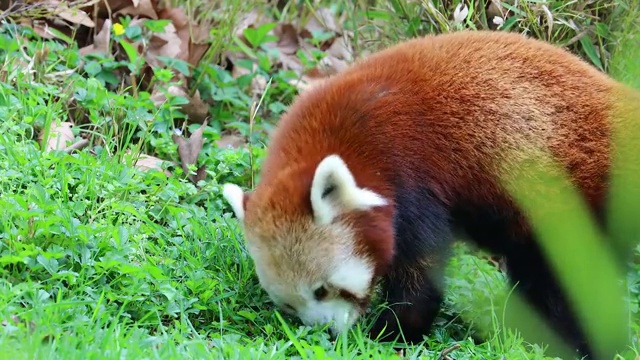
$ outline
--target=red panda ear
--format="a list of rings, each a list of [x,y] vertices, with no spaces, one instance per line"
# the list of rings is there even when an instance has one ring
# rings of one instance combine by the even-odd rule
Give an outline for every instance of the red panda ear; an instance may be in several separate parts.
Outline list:
[[[355,210],[367,210],[373,207],[386,205],[387,201],[380,195],[370,190],[358,187],[356,183],[353,175],[341,157],[337,155],[329,155],[322,160],[316,169],[311,186],[311,203],[315,220],[319,224],[330,224],[338,215]]]
[[[223,185],[223,196],[232,208],[238,220],[243,221],[245,212],[246,201],[248,197],[240,187],[234,184],[227,183]]]

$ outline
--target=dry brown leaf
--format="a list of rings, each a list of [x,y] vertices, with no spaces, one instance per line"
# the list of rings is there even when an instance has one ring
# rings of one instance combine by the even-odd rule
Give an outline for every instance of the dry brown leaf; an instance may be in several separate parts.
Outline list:
[[[353,60],[353,49],[352,49],[349,41],[344,36],[340,36],[335,39],[330,47],[326,51],[327,54],[336,58],[350,62]]]
[[[203,123],[207,117],[209,112],[209,105],[203,101],[200,95],[199,90],[196,89],[194,95],[189,99],[189,103],[182,106],[182,111],[187,115],[190,122]]]
[[[84,47],[79,50],[80,54],[84,55],[92,53],[98,53],[107,55],[111,53],[110,45],[111,33],[111,19],[105,19],[100,31],[98,31],[94,37],[93,43]]]
[[[268,79],[263,75],[257,74],[252,80],[251,85],[251,89],[252,93],[258,95],[263,93],[266,89],[268,83]]]
[[[274,45],[280,52],[291,55],[296,53],[300,46],[300,44],[297,29],[291,24],[280,23],[272,30],[273,34],[278,37],[278,42]]]
[[[45,133],[44,128],[40,135],[40,141],[42,146],[44,146],[46,151],[58,150],[62,150],[69,146],[73,143],[75,137],[72,131],[73,124],[69,122],[59,122],[61,123],[52,122],[50,126],[48,137],[43,145]]]
[[[209,41],[210,35],[211,37],[209,30],[203,26],[192,24],[178,30],[178,35],[182,38],[186,36],[181,34],[189,34],[191,38],[189,42],[189,57],[185,60],[195,67],[200,61],[211,45]]]
[[[266,88],[268,80],[264,75],[255,74],[251,82],[251,90],[253,94],[262,94]],[[250,74],[257,69],[257,64],[252,62],[252,71],[244,67],[238,66],[233,66],[231,73],[232,77],[237,78],[241,76]]]
[[[108,18],[120,10],[127,7],[133,5],[132,0],[102,0],[93,3],[83,4],[82,10],[92,15],[95,11],[98,18]]]
[[[210,106],[203,101],[198,90],[197,89],[191,98],[183,85],[172,85],[167,88],[167,92],[169,95],[185,97],[189,103],[181,105],[181,111],[187,115],[190,122],[195,123],[202,123],[207,118]],[[156,106],[158,106],[167,101],[167,95],[156,86],[150,97]],[[182,75],[178,77],[184,79],[182,83],[186,83],[186,79]]]
[[[280,59],[279,59],[283,70],[291,70],[296,72],[297,73],[301,73],[304,69],[304,67],[300,59],[297,55],[280,54]]]
[[[187,60],[191,65],[196,66],[209,49],[211,45],[208,41],[205,40],[204,44],[196,41],[196,40],[192,40],[189,44],[189,56]],[[209,34],[203,27],[196,28],[200,34],[207,34],[207,40]],[[194,39],[198,38],[194,33]]]
[[[27,26],[32,28],[36,34],[45,39],[53,39],[58,37],[51,32],[47,30],[49,26],[46,21],[38,20],[33,20],[25,18],[26,19],[21,19],[20,24],[24,26]]]
[[[167,97],[165,93],[159,87],[155,87],[150,97],[150,98],[154,103],[155,106],[159,106],[167,101]],[[168,87],[166,92],[171,95],[178,96],[182,96],[186,98],[189,96],[185,89],[181,86],[177,85],[173,85]]]
[[[55,15],[73,24],[78,25],[83,25],[89,27],[94,27],[95,25],[93,21],[87,13],[80,9],[70,9],[65,5],[61,4],[57,6],[54,12]]]
[[[222,136],[221,139],[215,141],[217,146],[220,148],[235,149],[242,147],[246,144],[246,140],[243,136],[236,134],[228,134]]]
[[[17,325],[20,324],[20,320],[16,315],[12,314],[10,315],[10,319],[13,323],[13,325]],[[6,326],[9,325],[9,321],[6,320],[8,319],[3,319],[1,323],[2,326]]]
[[[209,38],[209,32],[203,27],[191,23],[182,8],[167,8],[160,11],[158,15],[160,19],[170,19],[175,28],[177,37],[180,39],[180,52],[177,58],[187,62],[194,66],[197,65],[210,46],[208,42]]]
[[[189,175],[189,166],[197,164],[198,157],[204,143],[203,134],[204,130],[207,125],[207,120],[196,131],[192,133],[188,139],[187,139],[182,136],[174,133],[171,137],[178,146],[178,152],[181,162],[182,170]],[[197,176],[191,175],[190,173],[189,178],[195,183],[197,183]],[[201,166],[197,172],[204,171],[204,170]]]
[[[325,77],[329,76],[334,75],[348,67],[348,63],[346,61],[338,59],[335,57],[328,55],[319,61],[317,68],[315,68],[317,72],[315,76],[318,77]]]
[[[120,14],[125,15],[129,15],[133,17],[143,17],[158,20],[158,15],[156,11],[157,2],[153,2],[150,0],[134,0],[130,1],[131,5],[123,7],[123,8],[115,12],[116,15]]]
[[[206,177],[206,166],[204,163],[203,165],[199,167],[196,171],[196,174],[193,180],[194,183],[196,184],[200,181],[204,180]]]
[[[260,24],[264,19],[263,15],[259,13],[256,9],[255,9],[250,12],[242,16],[238,21],[236,26],[233,30],[235,36],[239,38],[244,40],[244,35],[243,33],[246,28],[255,26]]]
[[[171,58],[181,58],[183,54],[182,53],[183,42],[176,32],[176,29],[173,24],[169,23],[164,28],[165,33],[160,33],[154,34],[150,40],[148,49],[144,56],[148,63],[153,66],[162,66],[165,64],[157,59],[158,55]]]
[[[307,90],[320,83],[326,78],[320,77],[314,77],[307,75],[302,75],[299,79],[295,79],[288,81],[288,83],[298,88],[299,93]]]
[[[163,169],[162,166],[163,164],[167,163],[167,161],[160,159],[156,157],[140,153],[134,163],[134,167],[135,167],[143,171],[158,170],[164,173],[168,177],[172,175],[167,169]]]
[[[231,71],[231,73],[232,77],[237,79],[239,77],[250,74],[251,73],[256,71],[258,67],[257,63],[253,62],[255,63],[252,63],[252,69],[250,70],[245,67],[241,66],[236,66],[234,65]]]
[[[304,29],[311,33],[325,31],[331,31],[337,33],[341,33],[341,28],[336,20],[335,15],[329,8],[319,8],[314,11],[313,16],[311,16]]]
[[[33,331],[36,329],[36,325],[34,321],[29,321],[28,323],[25,321],[20,319],[17,315],[11,314],[8,319],[3,319],[0,323],[1,326],[5,327],[11,325],[19,325],[24,322],[26,324],[29,331]]]

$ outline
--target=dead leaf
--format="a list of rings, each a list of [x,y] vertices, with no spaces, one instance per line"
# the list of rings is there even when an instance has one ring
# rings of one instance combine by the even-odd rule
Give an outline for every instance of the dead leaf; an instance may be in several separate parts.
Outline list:
[[[12,321],[14,325],[18,325],[20,322],[20,320],[16,315],[12,314],[10,316],[10,320]],[[9,321],[6,320],[8,319],[3,319],[1,324],[2,326],[6,326],[9,325]]]
[[[251,27],[258,25],[259,26],[261,21],[263,20],[263,16],[255,9],[250,12],[242,16],[238,21],[233,31],[234,35],[240,39],[244,40],[244,29]]]
[[[130,5],[122,8],[114,13],[116,15],[120,14],[125,15],[129,15],[133,17],[142,17],[157,20],[158,16],[155,9],[156,9],[157,3],[150,0],[133,0]]]
[[[321,60],[318,65],[318,68],[320,71],[321,76],[325,77],[337,74],[348,67],[350,65],[346,61],[336,58],[332,56],[327,56]]]
[[[32,20],[34,21],[30,21],[30,22],[29,26],[41,37],[45,39],[50,39],[59,38],[50,31],[48,31],[49,27],[49,25],[46,21],[38,20]]]
[[[103,24],[100,30],[94,37],[93,43],[84,47],[79,50],[80,54],[84,55],[92,53],[98,53],[106,55],[111,54],[110,44],[111,34],[111,19],[105,19]]]
[[[278,37],[278,41],[275,46],[280,52],[291,55],[296,53],[300,46],[299,41],[298,34],[297,30],[292,24],[280,23],[272,30],[273,34]]]
[[[196,171],[196,174],[193,180],[194,183],[196,184],[200,181],[204,180],[206,177],[206,164],[201,165]]]
[[[251,81],[251,90],[253,94],[262,94],[266,88],[268,81],[267,77],[263,75],[259,74],[255,74]],[[232,77],[237,78],[241,76],[248,75],[256,71],[257,67],[257,63],[252,63],[252,71],[244,67],[238,66],[233,66],[231,73]]]
[[[236,79],[242,76],[250,74],[256,71],[258,67],[257,63],[254,62],[250,65],[252,65],[252,69],[250,70],[243,66],[236,66],[234,65],[231,72],[232,77]]]
[[[164,63],[156,59],[158,56],[162,56],[172,58],[180,58],[183,56],[182,51],[183,46],[182,41],[176,32],[176,27],[170,23],[164,27],[164,33],[160,33],[154,34],[150,40],[148,48],[144,56],[148,63],[153,66],[164,66]]]
[[[155,106],[159,106],[164,103],[167,99],[167,95],[159,87],[155,87],[150,97],[153,102]],[[182,86],[176,85],[172,85],[167,88],[166,92],[170,95],[177,96],[181,96],[187,98],[188,94]]]
[[[332,56],[328,55],[319,61],[318,65],[304,73],[300,78],[289,81],[290,84],[297,87],[300,92],[305,91],[316,85],[320,84],[324,80],[329,77],[338,73],[348,67],[348,63],[346,61],[338,59]]]
[[[167,88],[166,93],[173,96],[180,96],[187,99],[189,103],[181,105],[181,111],[187,115],[190,122],[197,123],[202,123],[208,115],[209,109],[209,105],[203,101],[198,90],[197,89],[192,97],[189,96],[188,92],[183,85],[172,85]],[[151,94],[151,99],[157,107],[167,101],[167,95],[157,86]],[[183,79],[182,84],[184,84],[188,81],[182,75],[178,77]]]
[[[281,66],[283,70],[291,70],[297,73],[301,73],[304,69],[304,67],[301,62],[300,59],[297,55],[280,54],[280,59]]]
[[[166,8],[160,11],[158,15],[160,19],[169,19],[175,28],[177,37],[180,39],[179,54],[178,59],[185,61],[194,66],[197,65],[210,46],[208,42],[209,38],[209,32],[203,27],[191,23],[182,8]]]
[[[167,161],[160,159],[156,157],[140,153],[134,163],[134,167],[135,167],[143,171],[156,170],[163,172],[168,178],[171,174],[167,169],[163,169],[162,165],[168,162]]]
[[[215,141],[218,148],[222,148],[231,149],[238,149],[246,144],[246,140],[243,136],[236,134],[229,134],[221,136],[221,139]]]
[[[349,62],[353,61],[353,50],[350,45],[350,43],[345,36],[341,36],[336,38],[326,52],[327,54],[336,58],[342,60]]]
[[[258,74],[252,79],[251,84],[251,90],[253,94],[258,95],[263,93],[266,89],[268,83],[268,79],[264,75]]]
[[[189,56],[187,60],[191,65],[196,66],[207,52],[211,45],[208,41],[208,37],[209,33],[203,27],[198,27],[193,31],[197,31],[200,35],[198,37],[195,33],[192,40],[189,44]],[[205,38],[201,34],[208,34],[203,43],[199,42],[195,39],[201,38]]]
[[[108,18],[112,17],[112,14],[115,14],[119,11],[133,4],[132,0],[98,0],[100,1],[88,4],[83,4],[82,10],[93,15],[95,11],[98,18]]]
[[[178,146],[178,153],[181,161],[181,165],[184,172],[189,175],[189,177],[195,184],[197,181],[198,174],[195,176],[190,174],[189,166],[197,164],[198,157],[204,143],[203,134],[204,130],[207,125],[207,120],[197,129],[199,130],[194,131],[188,139],[186,139],[182,136],[174,133],[171,137]],[[198,168],[198,172],[205,171],[200,168]]]
[[[341,33],[341,28],[336,21],[335,14],[328,8],[320,8],[315,10],[304,28],[307,31],[311,34],[318,32],[331,31],[337,33]]]
[[[72,9],[68,8],[65,4],[61,4],[57,6],[53,14],[73,24],[78,25],[83,25],[89,27],[94,27],[95,25],[93,21],[85,11],[76,8]]]
[[[44,128],[40,135],[40,143],[44,146],[46,151],[59,150],[64,149],[73,143],[75,137],[72,131],[73,124],[69,122],[59,122],[61,123],[52,122],[50,126],[48,137],[45,144],[42,144],[44,140],[45,133]]]
[[[295,79],[288,81],[288,83],[298,88],[299,93],[308,90],[313,87],[321,83],[325,79],[322,77],[314,77],[307,75],[302,75],[299,79]]]
[[[204,122],[209,113],[209,105],[205,103],[202,99],[200,95],[199,90],[196,89],[194,95],[189,99],[189,103],[182,106],[182,110],[187,116],[188,114],[190,122],[200,123]]]

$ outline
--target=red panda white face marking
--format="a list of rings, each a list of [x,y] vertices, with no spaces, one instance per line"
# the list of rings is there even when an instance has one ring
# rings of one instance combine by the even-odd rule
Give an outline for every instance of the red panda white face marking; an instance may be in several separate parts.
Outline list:
[[[261,284],[276,305],[291,315],[297,315],[304,324],[310,326],[331,323],[330,330],[335,335],[348,328],[357,320],[363,310],[355,300],[368,298],[368,292],[373,276],[373,266],[365,259],[357,256],[351,252],[345,244],[342,255],[336,251],[331,258],[324,258],[306,259],[302,261],[292,261],[289,266],[283,267],[273,263],[273,257],[283,255],[281,250],[273,250],[268,254],[256,252],[254,247],[251,255],[255,260],[257,274]]]
[[[243,222],[248,251],[254,262],[260,283],[276,305],[287,312],[298,316],[305,325],[311,325],[331,323],[331,330],[334,335],[349,328],[358,318],[368,303],[374,275],[374,263],[366,255],[358,253],[355,233],[350,224],[343,221],[339,216],[354,211],[366,211],[378,206],[386,205],[387,201],[377,193],[358,186],[351,172],[339,155],[329,155],[319,163],[314,173],[310,191],[311,215],[294,220],[283,216],[278,218],[278,209],[268,210],[271,218],[267,225],[257,216],[251,216],[253,210],[263,204],[252,203],[245,209],[244,193],[237,185],[224,184],[223,194],[239,220]],[[269,200],[262,197],[260,201]]]

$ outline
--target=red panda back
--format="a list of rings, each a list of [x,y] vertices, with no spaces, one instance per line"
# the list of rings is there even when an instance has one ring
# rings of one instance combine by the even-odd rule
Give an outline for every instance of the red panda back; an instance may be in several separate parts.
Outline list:
[[[498,32],[459,32],[411,40],[356,62],[353,66],[300,95],[280,122],[270,142],[261,177],[261,186],[267,199],[286,187],[287,198],[306,199],[312,173],[320,160],[328,154],[339,153],[352,168],[358,183],[392,198],[394,182],[429,184],[444,202],[453,202],[463,196],[481,201],[496,198],[500,192],[495,182],[495,175],[507,151],[516,155],[548,147],[589,195],[599,200],[607,173],[609,126],[608,121],[612,105],[609,96],[616,84],[607,77],[565,50],[517,34]]]

